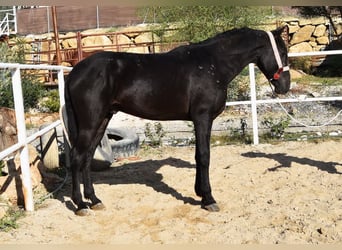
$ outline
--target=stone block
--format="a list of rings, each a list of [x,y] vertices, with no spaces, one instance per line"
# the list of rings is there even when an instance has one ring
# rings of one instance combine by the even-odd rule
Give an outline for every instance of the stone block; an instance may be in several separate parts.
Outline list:
[[[118,47],[114,47],[115,50],[118,51],[127,51],[128,48],[134,45],[132,40],[128,37],[126,35],[120,34],[118,35],[113,35],[111,38],[113,45]]]
[[[324,45],[318,45],[314,47],[313,50],[316,51],[321,51],[325,50],[326,46]]]
[[[337,35],[341,35],[342,33],[342,24],[341,23],[336,25]]]
[[[61,40],[62,40],[61,45],[62,43],[63,48],[77,48],[77,44],[76,33],[72,32],[69,32],[63,36],[60,36]],[[74,38],[71,37],[74,36]]]
[[[326,26],[322,24],[318,25],[317,25],[313,33],[313,36],[318,37],[320,37],[324,35],[326,31]]]
[[[292,45],[297,44],[302,42],[309,41],[313,32],[315,28],[315,26],[311,25],[307,25],[301,28],[295,33],[294,34],[290,42]]]
[[[319,37],[316,39],[317,43],[321,45],[325,45],[329,44],[329,38],[325,36],[321,36],[323,37]]]
[[[91,36],[83,38],[82,41],[83,51],[92,51],[101,49],[105,49],[113,44],[112,43],[112,42],[109,37],[108,37],[104,35],[101,35],[97,36]],[[95,45],[95,49],[94,47]]]
[[[326,22],[326,21],[325,17],[321,16],[319,17],[311,18],[311,21],[312,25],[316,25],[325,24]]]
[[[311,45],[307,42],[303,42],[301,43],[300,43],[290,47],[289,52],[292,53],[305,52],[309,52],[313,51],[313,49]]]
[[[297,32],[300,28],[300,26],[298,25],[291,25],[287,26],[289,27],[289,34],[291,34]]]
[[[282,21],[288,23],[294,23],[298,24],[299,20],[297,17],[294,17],[288,16],[283,18],[282,17]]]
[[[311,19],[300,19],[298,23],[299,23],[300,27],[301,26],[311,25],[312,23]]]
[[[1,151],[11,146],[17,142],[17,138],[16,123],[15,111],[14,110],[9,108],[1,107],[0,110],[0,151]]]
[[[325,24],[326,22],[325,18],[323,17],[317,17],[313,18],[309,18],[301,19],[299,21],[299,25],[301,26],[310,25],[314,25]]]
[[[310,41],[309,43],[313,48],[317,46],[317,43],[314,41]]]

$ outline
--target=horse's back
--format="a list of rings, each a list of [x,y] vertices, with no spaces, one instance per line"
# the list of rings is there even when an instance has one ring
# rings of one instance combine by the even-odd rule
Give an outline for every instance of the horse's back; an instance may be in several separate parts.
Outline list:
[[[85,105],[89,98],[87,92],[94,96],[98,96],[102,103],[104,100],[111,105],[114,111],[121,111],[144,118],[160,120],[168,120],[177,118],[188,119],[189,101],[189,85],[186,74],[182,73],[185,66],[177,62],[177,59],[167,54],[141,54],[114,52],[100,52],[86,58],[76,65],[69,75],[66,86],[69,92],[77,102]]]

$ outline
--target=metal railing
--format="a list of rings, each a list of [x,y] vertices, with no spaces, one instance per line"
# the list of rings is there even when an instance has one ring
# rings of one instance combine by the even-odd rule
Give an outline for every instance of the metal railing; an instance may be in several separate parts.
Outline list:
[[[64,71],[68,71],[72,68],[60,66],[38,65],[32,65],[9,63],[0,63],[0,68],[11,70],[12,82],[12,86],[16,120],[18,142],[0,153],[0,160],[1,160],[19,150],[20,152],[20,160],[22,180],[25,208],[28,211],[34,211],[34,206],[32,188],[29,157],[28,148],[28,144],[57,126],[61,123],[59,120],[53,123],[41,130],[28,137],[27,136],[27,131],[25,123],[25,118],[23,97],[20,71],[25,69],[48,70],[58,70],[58,84],[60,103],[62,106],[64,103]]]
[[[4,12],[6,13],[3,19],[0,23],[0,35],[7,34],[5,35],[16,34],[17,32],[17,27],[16,12],[16,8],[14,5],[12,9],[4,10],[0,10],[0,12]]]

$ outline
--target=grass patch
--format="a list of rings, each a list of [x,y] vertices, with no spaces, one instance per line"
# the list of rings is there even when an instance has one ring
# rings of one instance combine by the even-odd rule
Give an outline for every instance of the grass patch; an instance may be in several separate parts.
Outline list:
[[[232,134],[214,135],[211,136],[211,145],[214,146],[226,145],[241,144],[250,144],[252,143],[252,139],[250,135],[248,134],[242,134],[238,132],[233,132]]]
[[[342,136],[330,136],[329,133],[323,133],[320,135],[317,134],[317,132],[298,132],[292,133],[284,132],[280,137],[275,135],[269,131],[259,135],[259,144],[277,144],[282,142],[291,141],[305,141],[317,143],[330,140],[337,141],[342,141]],[[252,136],[247,133],[246,134],[238,133],[231,133],[233,134],[211,135],[211,146],[235,145],[239,145],[243,144],[248,145],[253,143]]]
[[[13,229],[17,229],[19,225],[18,225],[17,221],[24,216],[24,211],[20,209],[18,209],[10,208],[4,217],[0,219],[0,231],[8,232],[9,231]]]
[[[297,84],[310,85],[313,83],[319,83],[323,85],[329,85],[333,86],[336,85],[340,85],[341,79],[340,77],[320,77],[312,75],[305,75],[300,78],[296,79]]]

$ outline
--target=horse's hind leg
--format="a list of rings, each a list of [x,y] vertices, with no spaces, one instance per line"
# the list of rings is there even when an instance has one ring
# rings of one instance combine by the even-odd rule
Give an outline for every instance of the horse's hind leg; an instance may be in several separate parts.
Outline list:
[[[99,126],[92,129],[85,129],[81,127],[79,130],[79,134],[77,143],[74,146],[72,153],[72,165],[73,187],[72,199],[77,206],[77,215],[87,215],[89,211],[88,210],[88,205],[82,200],[82,196],[80,190],[80,173],[82,173],[84,189],[84,198],[91,200],[91,208],[96,209],[100,209],[104,207],[101,201],[95,194],[95,192],[90,175],[90,168],[92,159],[97,146],[99,143],[103,135],[107,125],[111,117],[106,117],[108,118],[103,119]],[[97,116],[97,120],[101,120]],[[94,117],[94,121],[96,118]]]
[[[80,188],[80,181],[81,167],[85,161],[85,154],[82,154],[82,150],[81,153],[78,148],[79,147],[73,147],[71,151],[71,161],[72,181],[72,199],[74,203],[75,203],[77,207],[77,211],[84,211],[88,208],[86,203],[82,200],[82,196]]]
[[[104,119],[101,124],[96,134],[94,139],[92,140],[89,153],[90,158],[87,159],[87,163],[84,167],[83,171],[84,191],[84,196],[91,201],[91,209],[97,210],[104,209],[104,206],[100,199],[95,195],[95,191],[93,185],[90,174],[91,170],[90,168],[91,166],[91,161],[93,157],[94,153],[104,134],[107,126],[110,119],[110,117]]]

